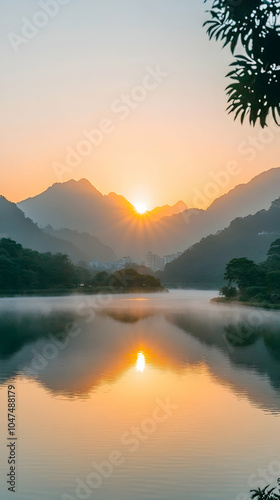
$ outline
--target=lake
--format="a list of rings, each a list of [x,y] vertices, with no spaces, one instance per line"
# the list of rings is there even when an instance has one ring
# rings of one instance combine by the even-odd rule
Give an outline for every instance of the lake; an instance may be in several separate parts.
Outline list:
[[[200,291],[172,291],[168,294],[76,296],[45,298],[14,298],[0,299],[1,334],[0,339],[1,471],[0,498],[6,500],[12,498],[5,479],[10,467],[8,441],[7,401],[9,385],[15,386],[16,407],[15,415],[16,459],[16,498],[23,500],[91,499],[102,500],[248,500],[249,489],[275,482],[280,475],[280,312],[209,302],[218,292]]]

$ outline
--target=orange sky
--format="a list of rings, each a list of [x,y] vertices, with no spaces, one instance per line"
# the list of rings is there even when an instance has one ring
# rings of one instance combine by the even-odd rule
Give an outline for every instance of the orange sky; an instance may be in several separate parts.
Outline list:
[[[104,194],[114,191],[125,196],[132,204],[145,203],[149,209],[157,205],[172,204],[181,199],[191,206],[199,205],[196,198],[200,198],[199,208],[208,206],[215,198],[241,182],[247,182],[258,173],[279,165],[278,130],[263,133],[259,127],[242,126],[226,114],[225,78],[231,58],[227,50],[221,51],[219,44],[209,42],[202,26],[205,16],[203,3],[167,0],[159,2],[122,0],[118,3],[108,0],[94,4],[89,0],[84,0],[82,9],[74,2],[62,7],[55,17],[46,21],[46,27],[38,28],[35,35],[18,46],[18,53],[11,43],[11,32],[21,37],[24,29],[22,16],[32,22],[38,12],[38,2],[14,0],[13,5],[2,5],[3,14],[0,26],[4,74],[1,87],[2,110],[1,141],[1,194],[15,202],[40,193],[55,182],[86,177]],[[215,174],[226,169],[231,161],[238,162],[235,172],[209,188]],[[65,160],[70,147],[72,151],[82,150],[74,166]],[[98,141],[97,145],[83,143],[87,134],[95,129],[93,141]],[[65,165],[63,174],[58,174],[57,163]]]

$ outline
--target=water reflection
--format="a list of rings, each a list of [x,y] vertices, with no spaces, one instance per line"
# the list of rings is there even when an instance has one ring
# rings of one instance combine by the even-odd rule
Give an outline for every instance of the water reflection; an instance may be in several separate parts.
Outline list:
[[[54,312],[47,314],[42,314],[34,312],[30,313],[30,312],[25,313],[21,311],[16,313],[7,311],[0,313],[1,334],[0,335],[0,360],[8,359],[14,355],[24,347],[25,345],[37,342],[40,338],[51,336],[53,331],[55,336],[59,336],[65,339],[67,335],[65,331],[65,326],[68,322],[73,321],[75,316],[68,312]]]
[[[146,363],[160,370],[170,370],[179,374],[189,369],[207,368],[213,377],[230,387],[238,394],[245,394],[254,404],[272,411],[280,411],[280,342],[279,338],[280,313],[263,314],[261,326],[248,326],[248,318],[252,313],[252,309],[218,306],[209,303],[209,296],[187,300],[181,296],[172,302],[171,295],[171,306],[167,306],[166,298],[158,298],[142,301],[137,298],[116,298],[109,306],[101,308],[90,315],[80,314],[76,299],[69,298],[57,303],[52,299],[40,299],[31,307],[22,309],[20,300],[12,302],[12,306],[0,308],[1,333],[0,340],[0,382],[4,383],[10,378],[20,374],[36,379],[50,391],[70,398],[85,397],[100,384],[112,383],[133,367],[140,373],[144,371]]]
[[[137,357],[136,368],[138,372],[143,372],[145,368],[145,357],[143,353],[141,352],[140,351],[137,355]]]

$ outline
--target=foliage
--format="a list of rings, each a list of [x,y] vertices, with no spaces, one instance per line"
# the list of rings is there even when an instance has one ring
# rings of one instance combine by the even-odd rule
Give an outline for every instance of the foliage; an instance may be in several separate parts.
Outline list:
[[[280,260],[279,256],[280,240],[278,239],[272,243],[267,255],[267,260],[259,265],[255,264],[253,261],[246,258],[233,259],[227,264],[224,277],[228,282],[228,286],[222,288],[220,292],[226,299],[231,299],[230,292],[232,289],[232,283],[236,283],[238,287],[237,297],[241,301],[266,305],[267,304],[273,304],[277,307],[280,303]],[[233,295],[233,298],[237,295]]]
[[[221,288],[220,293],[220,294],[224,296],[228,299],[232,299],[237,296],[237,292],[238,293],[236,288],[231,286],[225,286]]]
[[[276,488],[269,488],[269,486],[267,486],[263,489],[259,488],[255,490],[251,490],[252,496],[251,494],[251,499],[262,500],[278,500],[280,499],[280,495],[275,492]]]
[[[159,290],[163,289],[159,280],[153,276],[139,273],[134,269],[124,269],[111,274],[104,271],[99,273],[93,278],[88,270],[80,267],[74,266],[67,255],[46,253],[41,254],[35,251],[23,248],[21,245],[10,239],[4,238],[0,240],[0,291],[15,291],[75,288],[79,285],[83,284],[86,291],[93,290],[111,289],[128,291],[136,289],[151,290]]]
[[[280,239],[277,239],[271,246],[268,252],[268,257],[271,259],[279,258],[280,259]],[[280,260],[278,261],[280,262]]]
[[[228,46],[236,59],[231,65],[233,69],[227,75],[232,81],[227,88],[229,114],[235,112],[235,119],[240,115],[242,124],[247,115],[251,124],[255,125],[258,119],[262,128],[266,125],[268,116],[271,113],[275,122],[279,125],[280,109],[280,27],[278,23],[280,14],[280,1],[276,0],[212,0],[212,8],[208,11],[210,18],[205,24],[209,38],[224,41],[223,47]],[[243,48],[243,54],[235,55],[238,46]]]
[[[86,279],[89,279],[89,273],[84,269],[74,266],[67,255],[59,253],[54,255],[50,253],[41,253],[28,249],[24,249],[21,245],[10,239],[4,238],[0,240],[0,290],[4,291],[42,289],[68,287],[76,286]]]
[[[121,270],[117,271],[110,275],[105,272],[100,272],[91,280],[89,284],[94,287],[107,287],[113,289],[127,290],[140,289],[162,289],[162,287],[159,279],[147,274],[141,274],[134,269],[126,268]]]
[[[268,252],[266,262],[263,263],[262,266],[266,274],[266,286],[270,293],[279,296],[280,292],[280,239],[278,239],[272,243]]]
[[[253,262],[253,261],[246,258],[241,258],[237,259],[233,259],[226,265],[225,279],[228,280],[230,286],[232,282],[235,282],[241,290],[247,287],[254,286],[259,284],[261,276],[261,270],[258,265]]]
[[[244,302],[250,301],[260,303],[269,300],[269,294],[266,286],[250,286],[252,287],[247,287],[240,290],[239,297],[240,301],[246,301]]]
[[[246,257],[258,263],[266,259],[267,251],[273,241],[279,237],[280,229],[279,225],[280,209],[280,202],[278,200],[274,202],[269,210],[262,210],[252,215],[245,217],[236,219],[226,228],[213,235],[209,235],[193,245],[189,248],[178,258],[169,264],[166,265],[164,271],[157,275],[167,284],[181,284],[181,286],[193,286],[198,287],[206,286],[213,289],[219,288],[225,284],[223,278],[226,265],[232,259],[238,257]]]

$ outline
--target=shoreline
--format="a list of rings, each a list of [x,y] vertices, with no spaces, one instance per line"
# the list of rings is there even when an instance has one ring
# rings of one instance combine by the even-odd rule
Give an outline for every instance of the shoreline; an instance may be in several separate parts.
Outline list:
[[[210,302],[213,303],[227,304],[232,305],[252,307],[266,309],[271,309],[276,311],[280,310],[280,304],[278,305],[267,303],[263,303],[247,302],[235,300],[231,300],[221,297],[216,297],[212,299],[211,298]]]
[[[110,294],[115,295],[120,294],[159,293],[166,293],[170,292],[164,287],[156,288],[137,288],[129,289],[117,288],[115,289],[103,287],[90,288],[80,287],[79,288],[63,289],[27,290],[13,290],[9,292],[5,293],[0,290],[0,298],[28,297],[35,297],[33,296],[43,297],[73,295],[79,294],[82,295],[94,295],[99,294],[106,295]]]

